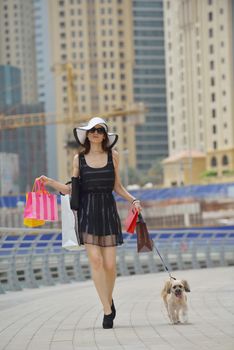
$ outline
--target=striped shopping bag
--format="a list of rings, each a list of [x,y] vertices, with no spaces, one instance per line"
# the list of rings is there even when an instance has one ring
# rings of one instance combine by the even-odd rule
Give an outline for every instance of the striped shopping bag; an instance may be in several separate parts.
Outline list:
[[[58,221],[58,217],[57,196],[48,192],[45,188],[43,183],[38,179],[36,179],[33,187],[32,192],[28,192],[27,197],[26,204],[24,212],[24,219],[32,219],[50,221]]]

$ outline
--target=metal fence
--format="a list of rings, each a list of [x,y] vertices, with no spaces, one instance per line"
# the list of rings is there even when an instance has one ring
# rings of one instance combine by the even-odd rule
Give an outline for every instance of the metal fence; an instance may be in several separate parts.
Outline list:
[[[91,273],[87,257],[85,250],[77,251],[67,251],[62,248],[61,243],[61,231],[49,229],[32,229],[0,228],[0,293],[10,290],[20,290],[23,288],[36,288],[42,285],[52,285],[56,283],[68,283],[74,281],[83,281],[91,278]],[[160,252],[166,264],[171,271],[177,270],[234,265],[234,228],[223,227],[225,228],[205,228],[158,230],[150,232],[152,239]],[[124,245],[117,248],[117,275],[119,276],[157,272],[163,271],[164,268],[158,255],[154,252],[138,254],[136,250],[136,235],[132,235],[124,234]]]

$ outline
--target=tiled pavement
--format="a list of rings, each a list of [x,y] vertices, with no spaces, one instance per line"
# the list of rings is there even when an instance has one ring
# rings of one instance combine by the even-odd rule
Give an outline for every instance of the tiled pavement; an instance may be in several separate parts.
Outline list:
[[[179,271],[174,272],[175,277],[186,279],[190,282],[191,291],[188,295],[189,305],[189,323],[185,325],[170,325],[160,295],[163,284],[168,278],[166,273],[150,274],[118,278],[115,291],[115,302],[117,309],[117,315],[114,330],[105,330],[101,328],[102,316],[102,310],[91,281],[50,287],[45,287],[17,292],[8,292],[0,297],[0,350],[75,350],[79,349],[90,350],[141,350],[145,349],[166,350],[172,349],[185,350],[234,350],[234,267],[225,268]]]

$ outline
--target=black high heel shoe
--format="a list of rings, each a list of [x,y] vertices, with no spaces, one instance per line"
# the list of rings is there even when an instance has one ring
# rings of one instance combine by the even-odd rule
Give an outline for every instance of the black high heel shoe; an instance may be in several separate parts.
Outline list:
[[[112,298],[112,302],[111,306],[113,321],[115,319],[116,315],[116,311],[113,299]]]
[[[104,329],[109,329],[113,328],[113,315],[112,313],[108,315],[105,315],[104,313],[103,322],[102,324]]]

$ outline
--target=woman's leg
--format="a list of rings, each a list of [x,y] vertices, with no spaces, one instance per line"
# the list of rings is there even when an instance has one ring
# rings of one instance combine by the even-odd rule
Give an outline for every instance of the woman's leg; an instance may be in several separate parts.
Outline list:
[[[115,283],[116,277],[116,247],[104,247],[106,248],[101,248],[103,259],[103,264],[105,272],[107,289],[108,289],[108,298],[110,305],[112,302],[112,295]]]
[[[98,294],[103,306],[104,314],[108,315],[111,314],[111,304],[109,300],[109,289],[107,280],[106,275],[106,270],[104,269],[103,256],[102,248],[101,247],[89,244],[85,245],[92,271],[92,278],[94,282]]]

